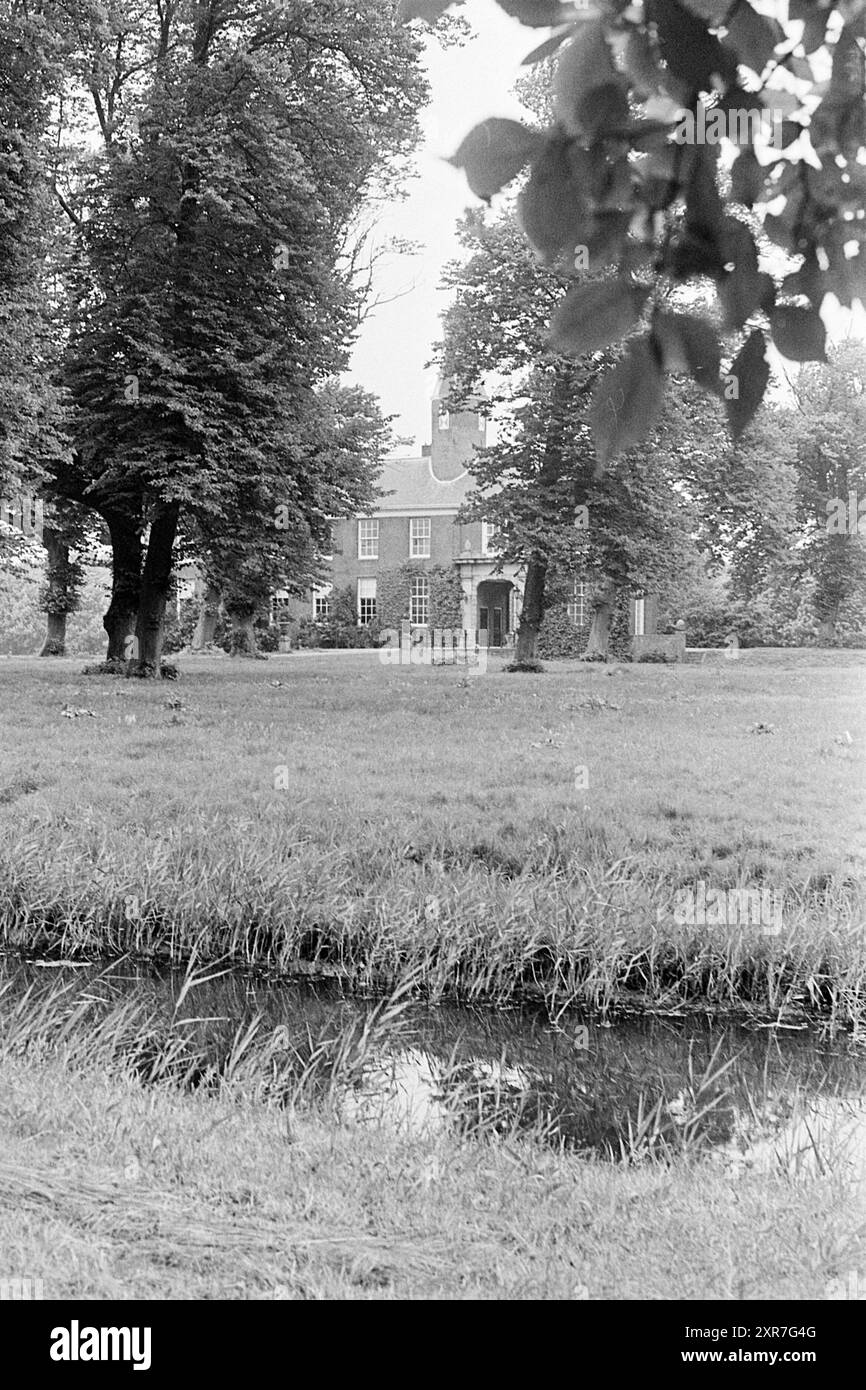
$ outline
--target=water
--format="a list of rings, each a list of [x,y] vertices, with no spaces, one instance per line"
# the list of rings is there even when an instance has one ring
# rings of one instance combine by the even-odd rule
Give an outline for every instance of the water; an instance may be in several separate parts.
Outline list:
[[[169,1022],[175,1010],[183,1032],[217,1062],[239,1029],[259,1017],[259,1039],[273,1041],[280,1057],[324,1061],[318,1079],[347,1116],[359,1122],[404,1126],[418,1132],[445,1128],[506,1133],[529,1128],[546,1140],[605,1157],[703,1150],[732,1171],[782,1169],[792,1173],[834,1170],[866,1185],[866,1045],[844,1034],[830,1042],[805,1029],[777,1029],[688,1017],[624,1019],[610,1025],[571,1013],[553,1025],[543,1011],[526,1007],[493,1009],[407,1003],[389,1018],[381,1000],[345,994],[337,983],[277,982],[232,971],[198,984],[182,998],[184,972],[122,962],[109,968],[6,960],[0,963],[0,983],[9,981],[14,995],[31,983],[40,989],[64,982],[106,1004],[133,995]],[[349,1035],[354,1043],[341,1050],[336,1041]]]

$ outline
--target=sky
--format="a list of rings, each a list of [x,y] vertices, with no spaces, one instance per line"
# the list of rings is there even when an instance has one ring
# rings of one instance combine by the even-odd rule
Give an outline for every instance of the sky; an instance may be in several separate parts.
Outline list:
[[[444,50],[432,39],[427,43],[427,65],[433,99],[419,118],[425,139],[415,161],[417,174],[408,186],[408,198],[393,205],[376,229],[377,242],[396,236],[419,243],[419,253],[413,257],[389,256],[377,269],[373,286],[377,297],[386,299],[364,323],[352,360],[350,377],[378,395],[385,415],[393,415],[395,435],[414,442],[396,451],[418,453],[421,444],[430,440],[430,401],[438,372],[426,366],[441,335],[440,316],[448,304],[449,294],[438,288],[444,266],[459,253],[456,226],[466,208],[481,205],[468,188],[463,172],[447,162],[469,130],[488,116],[525,116],[512,89],[523,59],[549,32],[529,29],[505,15],[494,0],[476,0],[461,12],[472,17],[473,35],[462,47]],[[866,314],[862,309],[851,315],[828,297],[821,311],[831,339],[838,340],[849,334],[866,337]],[[785,363],[770,346],[771,365],[796,372],[795,364]],[[772,3],[757,6],[772,14]]]
[[[424,368],[441,333],[439,317],[448,303],[448,295],[437,289],[444,265],[459,253],[455,226],[467,207],[481,205],[468,188],[464,173],[446,162],[473,125],[490,116],[520,117],[524,113],[511,89],[520,72],[521,61],[547,33],[530,30],[504,14],[493,0],[472,0],[473,38],[462,47],[443,50],[432,41],[427,44],[427,60],[433,100],[420,117],[425,142],[415,162],[418,174],[409,187],[409,198],[395,206],[377,229],[377,240],[399,235],[421,244],[420,254],[413,257],[392,257],[375,278],[377,296],[401,296],[381,306],[363,327],[353,358],[351,377],[379,396],[385,414],[395,414],[394,429],[397,436],[411,436],[417,445],[430,439],[429,403],[438,372]]]

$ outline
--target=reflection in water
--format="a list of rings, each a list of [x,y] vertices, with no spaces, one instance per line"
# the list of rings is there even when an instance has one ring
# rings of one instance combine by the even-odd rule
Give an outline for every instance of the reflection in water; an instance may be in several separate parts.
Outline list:
[[[259,1034],[308,1075],[317,1077],[347,1118],[366,1123],[388,1123],[420,1132],[455,1126],[466,1132],[507,1134],[523,1129],[580,1151],[631,1159],[706,1149],[730,1171],[843,1172],[866,1186],[866,1093],[863,1046],[844,1038],[826,1045],[808,1033],[709,1025],[704,1019],[626,1019],[609,1028],[577,1015],[552,1027],[543,1011],[516,1007],[503,1010],[410,1004],[383,1010],[382,1001],[343,994],[337,984],[268,981],[231,972],[184,989],[183,972],[121,964],[106,970],[0,962],[0,982],[11,981],[14,994],[33,982],[72,980],[75,988],[110,1003],[135,995],[204,1051],[218,1069],[240,1030],[259,1018]]]

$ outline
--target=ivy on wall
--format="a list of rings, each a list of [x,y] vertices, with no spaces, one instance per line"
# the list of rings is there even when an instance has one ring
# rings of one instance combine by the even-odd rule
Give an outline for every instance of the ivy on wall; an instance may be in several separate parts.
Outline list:
[[[568,612],[568,601],[564,596],[565,590],[561,586],[554,590],[556,600],[547,606],[538,639],[538,656],[540,660],[565,659],[575,659],[582,655],[586,647],[591,624],[590,606],[587,602],[587,621],[579,626],[574,624]],[[631,635],[629,629],[629,592],[623,589],[617,595],[611,619],[609,646],[610,656],[617,660],[626,661],[631,659]]]
[[[574,624],[568,612],[568,605],[564,602],[559,602],[547,607],[539,633],[538,642],[538,656],[541,660],[576,658],[580,656],[585,648],[589,631],[589,623],[579,626]]]
[[[432,626],[444,628],[463,628],[463,592],[456,569],[446,566],[426,567],[423,563],[409,561],[394,569],[380,572],[377,577],[377,618],[382,627],[398,628],[401,622],[410,620],[410,597],[412,582],[416,577],[426,577],[429,583],[429,621]]]

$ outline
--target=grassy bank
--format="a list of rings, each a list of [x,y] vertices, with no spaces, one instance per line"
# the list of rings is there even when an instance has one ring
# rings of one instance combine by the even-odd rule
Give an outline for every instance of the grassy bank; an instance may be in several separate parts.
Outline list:
[[[783,661],[764,662],[742,658],[699,666],[552,666],[543,676],[508,676],[494,661],[488,674],[382,666],[373,654],[309,654],[257,663],[187,662],[176,686],[81,675],[78,663],[0,661],[0,932],[6,944],[73,954],[133,952],[183,959],[192,952],[285,970],[326,966],[361,984],[383,983],[410,967],[434,998],[446,991],[497,999],[540,990],[554,1009],[571,1000],[606,1008],[624,1000],[636,1007],[669,1007],[691,1000],[770,1011],[810,1009],[843,1023],[862,1018],[866,971],[863,859],[864,762],[863,653],[794,653]],[[679,924],[677,893],[705,890],[766,889],[782,904],[778,934],[741,920]]]
[[[779,1172],[728,1172],[703,1150],[662,1161],[614,1164],[576,1156],[523,1133],[469,1137],[446,1130],[430,1133],[357,1122],[331,1108],[325,1091],[304,1087],[276,1104],[261,1053],[238,1047],[231,1070],[191,1089],[180,1051],[164,1038],[158,1048],[132,1004],[97,1013],[75,1001],[48,997],[4,1005],[0,1018],[0,1231],[5,1276],[43,1280],[46,1298],[290,1298],[823,1299],[866,1268],[866,1214],[862,1192],[829,1163],[795,1177]]]

